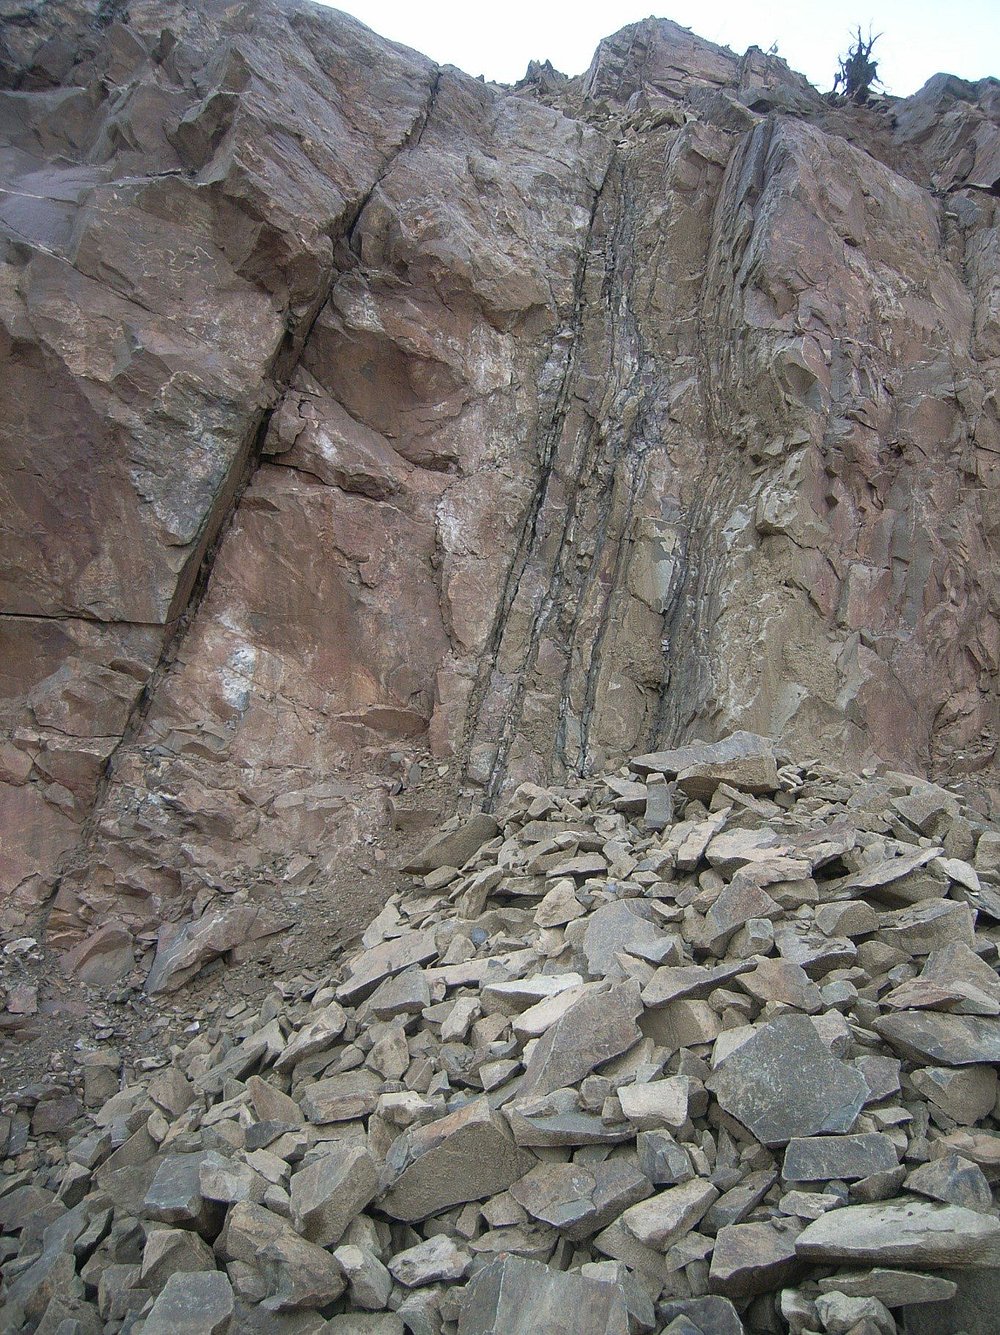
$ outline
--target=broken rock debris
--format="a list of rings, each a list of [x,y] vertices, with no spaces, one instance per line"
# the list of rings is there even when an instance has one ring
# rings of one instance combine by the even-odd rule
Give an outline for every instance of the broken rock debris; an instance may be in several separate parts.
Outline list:
[[[354,953],[333,961],[327,974],[282,984],[260,1010],[174,1045],[171,1065],[118,1085],[117,1054],[90,1055],[81,1065],[82,1099],[36,1100],[31,1121],[0,1117],[6,1159],[0,1189],[4,1332],[325,1332],[436,1335],[572,1331],[576,1335],[905,1332],[910,1314],[950,1300],[966,1274],[1000,1268],[996,1063],[1000,1062],[999,926],[972,893],[997,884],[996,833],[959,800],[900,774],[855,776],[777,756],[770,742],[744,734],[722,743],[647,755],[613,777],[517,790],[505,811],[457,826],[409,860],[406,880]],[[944,852],[960,846],[978,866]]]

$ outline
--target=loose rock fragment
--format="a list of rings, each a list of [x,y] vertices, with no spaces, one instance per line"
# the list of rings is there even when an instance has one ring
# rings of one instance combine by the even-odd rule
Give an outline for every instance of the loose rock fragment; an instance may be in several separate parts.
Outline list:
[[[491,1110],[486,1100],[477,1100],[427,1126],[414,1129],[395,1142],[387,1166],[391,1179],[387,1194],[380,1199],[379,1208],[393,1218],[410,1221],[419,1220],[463,1202],[477,1200],[507,1189],[535,1165],[535,1156],[517,1147],[500,1117]]]
[[[467,1287],[462,1302],[458,1329],[459,1335],[535,1335],[543,1331],[555,1332],[572,1329],[576,1335],[629,1335],[628,1317],[623,1295],[616,1285],[553,1269],[532,1260],[510,1257],[492,1263],[476,1275]]]
[[[795,1244],[800,1258],[813,1261],[891,1266],[897,1265],[941,1267],[1000,1265],[1000,1221],[960,1207],[913,1200],[905,1200],[872,1205],[849,1206],[829,1213],[806,1226]]]
[[[151,1335],[216,1335],[229,1329],[234,1310],[234,1301],[232,1288],[226,1276],[217,1270],[174,1274],[167,1280],[144,1323],[143,1330]]]
[[[766,1145],[779,1146],[798,1136],[810,1136],[822,1133],[850,1132],[869,1090],[858,1070],[831,1056],[806,1017],[787,1015],[761,1027],[720,1064],[707,1083],[722,1105]]]

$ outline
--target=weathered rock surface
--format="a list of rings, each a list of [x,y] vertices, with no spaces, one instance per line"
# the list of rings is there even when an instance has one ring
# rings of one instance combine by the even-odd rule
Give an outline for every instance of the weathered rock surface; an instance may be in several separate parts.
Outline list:
[[[44,929],[68,971],[113,988],[145,952],[147,995],[168,995],[285,925],[259,907],[259,890],[327,884],[390,823],[426,841],[356,949],[174,1041],[167,1056],[121,1064],[96,1016],[92,1051],[0,1104],[0,1305],[10,1332],[335,1330],[420,1335],[563,1329],[592,1334],[893,1330],[893,1311],[955,1298],[979,1321],[980,1279],[1000,1267],[996,1072],[1000,1059],[1000,835],[994,825],[997,728],[998,207],[1000,96],[995,83],[935,79],[915,97],[858,107],[825,100],[773,56],[730,54],[661,19],[634,25],[602,43],[587,74],[568,80],[538,65],[515,90],[486,84],[383,41],[346,16],[298,0],[0,3],[0,504],[0,930],[19,929],[52,900]],[[1,1035],[46,1022],[45,988],[4,975]],[[434,766],[462,801],[450,821],[418,789]]]
[[[533,74],[515,90],[484,84],[378,38],[351,18],[295,0],[254,0],[247,11],[155,0],[111,12],[100,0],[27,8],[8,0],[4,35],[0,458],[4,522],[0,626],[0,893],[9,925],[34,914],[58,881],[49,938],[65,951],[105,928],[104,949],[66,959],[104,979],[131,968],[130,949],[230,886],[335,877],[339,856],[385,824],[400,753],[431,753],[481,797],[647,754],[620,803],[639,804],[662,829],[675,791],[705,801],[728,779],[768,802],[779,784],[774,736],[853,763],[874,755],[923,774],[994,771],[998,629],[992,496],[997,449],[996,86],[939,78],[910,99],[832,106],[774,56],[735,56],[663,20],[646,20],[605,40],[582,77]],[[894,819],[934,836],[949,803],[935,787],[895,795]],[[425,858],[463,860],[491,830],[483,815],[475,837],[451,829]],[[216,951],[189,950],[184,972]]]

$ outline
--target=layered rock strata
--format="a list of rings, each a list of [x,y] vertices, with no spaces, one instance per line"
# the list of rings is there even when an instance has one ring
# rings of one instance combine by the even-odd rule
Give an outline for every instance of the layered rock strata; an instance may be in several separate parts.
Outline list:
[[[664,21],[645,21],[602,43],[587,74],[569,81],[540,66],[516,90],[485,84],[379,39],[348,17],[305,4],[4,3],[2,86],[3,556],[0,883],[9,924],[24,920],[58,886],[49,939],[66,948],[97,927],[147,938],[228,883],[280,877],[293,856],[317,878],[384,820],[395,757],[429,750],[489,805],[522,781],[591,772],[641,750],[746,726],[854,763],[875,755],[925,773],[992,774],[996,736],[995,462],[998,432],[997,83],[935,79],[917,96],[867,109],[832,107],[780,61],[753,50],[741,59]]]

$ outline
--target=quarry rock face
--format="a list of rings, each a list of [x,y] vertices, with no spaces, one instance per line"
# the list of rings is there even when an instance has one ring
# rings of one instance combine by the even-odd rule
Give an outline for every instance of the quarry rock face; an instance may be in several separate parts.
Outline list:
[[[339,12],[278,0],[245,4],[0,3],[0,281],[0,698],[0,896],[5,927],[27,922],[52,895],[47,939],[66,952],[99,929],[115,936],[101,967],[209,905],[217,888],[282,876],[293,858],[314,877],[387,821],[393,755],[429,751],[489,807],[523,781],[547,782],[742,728],[851,766],[878,757],[918,774],[994,776],[996,743],[998,458],[1000,85],[939,76],[911,99],[832,106],[776,58],[721,50],[666,21],[646,20],[604,41],[586,75],[568,80],[539,65],[514,89],[485,84],[390,43]]]

